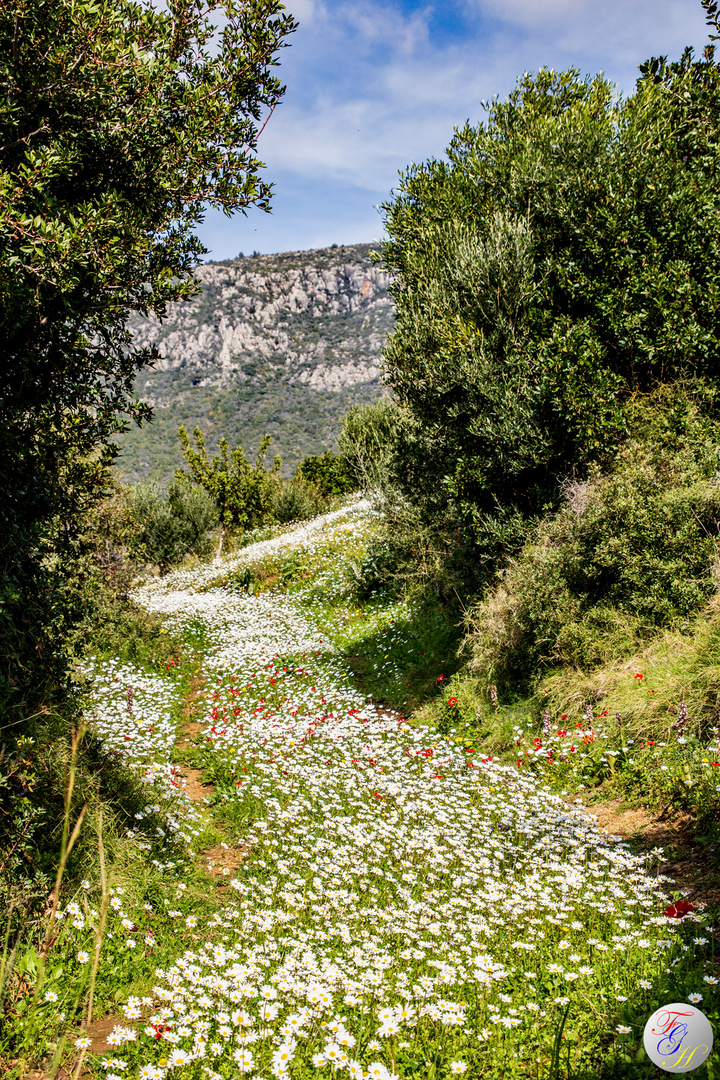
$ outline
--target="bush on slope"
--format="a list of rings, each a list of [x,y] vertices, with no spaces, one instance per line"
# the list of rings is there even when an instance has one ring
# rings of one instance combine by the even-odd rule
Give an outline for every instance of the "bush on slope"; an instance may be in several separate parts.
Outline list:
[[[508,691],[524,692],[555,666],[589,668],[631,655],[663,628],[688,629],[716,590],[720,504],[720,448],[711,418],[703,414],[697,396],[662,393],[653,404],[639,403],[634,411],[635,435],[619,453],[615,468],[604,475],[597,469],[587,481],[567,484],[565,506],[542,521],[517,557],[500,574],[496,586],[468,617],[473,670],[487,672],[488,680]]]

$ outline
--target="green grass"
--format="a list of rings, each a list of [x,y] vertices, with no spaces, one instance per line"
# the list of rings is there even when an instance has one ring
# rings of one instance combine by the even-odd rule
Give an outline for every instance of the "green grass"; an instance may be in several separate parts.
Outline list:
[[[718,802],[714,766],[701,760],[711,753],[718,628],[713,611],[685,636],[663,632],[637,657],[592,671],[558,670],[548,673],[533,697],[493,701],[486,677],[463,666],[462,621],[430,588],[426,596],[403,602],[392,588],[369,588],[357,571],[379,527],[372,518],[329,529],[306,544],[224,569],[206,584],[293,598],[322,631],[328,650],[312,664],[346,661],[345,680],[366,695],[411,717],[409,728],[428,732],[428,745],[440,747],[447,738],[472,761],[490,755],[521,772],[532,772],[565,797],[621,797],[631,805],[640,797],[655,807],[685,808],[714,844]],[[97,975],[93,1015],[122,1014],[128,999],[152,997],[158,969],[167,970],[184,952],[227,936],[225,883],[206,871],[203,851],[222,844],[239,845],[257,822],[269,818],[268,802],[249,788],[267,779],[267,763],[221,753],[198,737],[190,737],[188,747],[172,750],[170,761],[199,769],[213,789],[193,826],[189,855],[157,839],[156,828],[172,810],[163,804],[146,837],[129,838],[107,829],[107,895],[119,900],[129,928],[111,908]],[[650,1076],[636,1033],[655,1004],[683,998],[701,978],[688,925],[668,955],[667,973],[656,971],[653,988],[639,998],[629,971],[608,965],[593,997],[570,1011],[560,1040],[565,1005],[550,1005],[548,1015],[519,1040],[510,1030],[503,1036],[504,1074],[553,1080]],[[41,1061],[67,1064],[78,1056],[69,1034],[78,1030],[88,1003],[89,963],[78,960],[78,952],[92,956],[103,895],[97,863],[86,866],[88,887],[69,877],[62,891],[63,910],[76,902],[84,919],[78,928],[66,914],[43,974],[38,958],[44,923],[28,929],[15,955],[0,1055],[17,1062],[10,1075],[18,1077]],[[170,634],[156,630],[136,654],[137,670],[159,673],[173,691],[172,716],[178,722],[194,688],[196,716],[217,691],[203,661],[212,648],[206,623],[198,617]],[[427,1033],[396,1059],[402,1076],[445,1076],[440,1045]],[[688,704],[687,744],[670,739],[668,707],[683,700]],[[283,841],[269,836],[253,846],[246,879]],[[368,880],[358,901],[382,908],[384,893]],[[527,986],[515,979],[511,988],[515,1007],[533,1001]],[[563,940],[562,920],[545,927],[549,950]],[[434,880],[424,869],[412,887],[418,903]],[[237,690],[244,705],[270,693],[255,686]],[[284,655],[279,662],[292,670],[308,664],[307,655]],[[606,1032],[593,1038],[592,1054],[582,1043],[584,1024]],[[496,1075],[492,1062],[480,1052],[481,1070],[467,1075]],[[524,753],[538,741],[553,749],[552,757]],[[278,537],[287,529],[258,532],[254,540]],[[385,870],[396,872],[391,854],[380,857]],[[546,996],[565,992],[549,978]],[[328,831],[321,817],[317,823],[319,843]],[[543,712],[549,713],[550,736],[543,731]],[[580,721],[593,740],[575,734]],[[318,1074],[302,1068],[293,1080]],[[388,799],[388,821],[399,808]],[[277,800],[282,811],[287,805],[280,786]],[[631,1027],[628,1035],[611,1030],[618,1025]],[[347,792],[337,794],[348,814]],[[711,1067],[695,1075],[711,1078]]]

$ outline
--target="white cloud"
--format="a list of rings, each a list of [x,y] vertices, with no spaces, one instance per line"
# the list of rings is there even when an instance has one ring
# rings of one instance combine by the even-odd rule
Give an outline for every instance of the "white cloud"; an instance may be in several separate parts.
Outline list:
[[[504,21],[531,28],[539,27],[560,20],[583,18],[591,7],[597,8],[597,4],[592,5],[586,0],[478,0],[475,5],[481,12],[491,14]]]
[[[322,9],[322,5],[315,0],[292,0],[292,2],[286,4],[287,13],[291,14],[295,19],[304,25],[308,25],[312,23]]]
[[[262,135],[258,152],[268,166],[268,178],[277,184],[272,218],[252,212],[212,231],[212,246],[217,258],[224,243],[231,250],[294,250],[328,237],[328,242],[358,241],[365,227],[368,241],[379,233],[379,220],[372,204],[385,200],[402,170],[412,162],[442,156],[456,126],[483,119],[482,101],[508,94],[518,75],[544,65],[560,69],[577,66],[584,75],[602,70],[626,92],[633,90],[638,64],[653,54],[677,57],[686,43],[702,46],[708,38],[699,0],[539,0],[345,0],[286,0],[287,8],[301,23],[280,56],[279,74],[288,87],[286,97]]]
[[[587,0],[469,0],[469,5],[480,13],[537,35],[549,45],[589,57],[604,56],[603,68],[622,62],[638,63],[653,53],[678,54],[685,45],[705,40],[705,15],[698,0],[606,0],[601,4]]]
[[[330,176],[372,192],[387,191],[396,182],[398,171],[413,161],[443,153],[455,125],[470,117],[480,119],[481,101],[493,93],[498,72],[495,60],[478,67],[475,49],[455,43],[438,50],[429,32],[430,8],[404,18],[399,12],[366,0],[360,3],[334,5],[331,14],[326,6],[312,27],[312,35],[298,31],[297,50],[284,76],[288,84],[287,99],[264,134],[260,152],[268,164],[307,178],[316,175]],[[309,68],[314,72],[315,94],[308,93]]]

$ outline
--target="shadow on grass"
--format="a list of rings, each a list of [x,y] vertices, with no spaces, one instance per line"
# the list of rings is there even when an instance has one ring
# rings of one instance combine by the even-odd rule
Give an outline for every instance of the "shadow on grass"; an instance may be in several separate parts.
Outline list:
[[[377,702],[408,713],[441,694],[446,683],[463,665],[456,655],[462,638],[462,626],[459,611],[449,606],[443,606],[432,593],[425,597],[409,616],[391,619],[356,639],[345,649],[344,658],[353,671],[358,688]]]

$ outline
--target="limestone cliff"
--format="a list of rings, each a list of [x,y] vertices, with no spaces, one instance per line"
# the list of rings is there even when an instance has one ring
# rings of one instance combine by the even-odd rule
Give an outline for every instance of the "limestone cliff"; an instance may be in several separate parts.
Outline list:
[[[129,480],[151,475],[165,479],[180,462],[176,442],[177,426],[202,427],[212,447],[223,434],[252,452],[266,430],[273,436],[270,454],[281,453],[287,475],[305,455],[334,447],[342,416],[349,407],[381,396],[380,352],[394,321],[387,274],[370,261],[371,245],[354,245],[320,250],[240,258],[220,263],[206,263],[197,270],[203,292],[192,302],[173,305],[162,323],[156,319],[135,320],[132,328],[138,344],[157,343],[163,360],[138,378],[137,393],[155,407],[155,422],[141,430],[133,429],[119,439],[123,455],[120,466]]]

